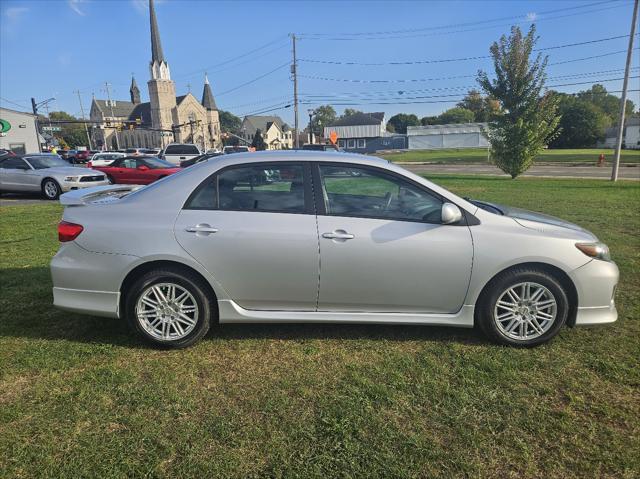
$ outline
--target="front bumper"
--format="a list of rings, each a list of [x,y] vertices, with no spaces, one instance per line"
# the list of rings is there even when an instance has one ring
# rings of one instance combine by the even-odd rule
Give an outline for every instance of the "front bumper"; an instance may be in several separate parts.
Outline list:
[[[105,180],[101,181],[92,181],[84,182],[76,181],[72,182],[68,181],[64,181],[60,182],[60,185],[62,192],[66,192],[74,190],[83,189],[97,186],[110,185],[109,181],[107,180],[105,175]]]
[[[593,325],[611,323],[617,321],[617,313],[614,296],[619,277],[619,269],[614,262],[603,261],[595,259],[570,273],[571,278],[576,288],[578,295],[578,305],[575,325]]]

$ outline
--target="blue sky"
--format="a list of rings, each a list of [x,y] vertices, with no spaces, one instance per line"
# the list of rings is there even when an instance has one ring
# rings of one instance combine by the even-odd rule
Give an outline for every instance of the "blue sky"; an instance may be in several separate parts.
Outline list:
[[[399,112],[432,115],[449,108],[464,94],[465,87],[474,85],[476,70],[491,68],[490,59],[402,65],[346,65],[310,62],[305,60],[369,63],[379,63],[467,58],[488,55],[489,45],[515,23],[526,29],[535,20],[540,38],[538,46],[542,48],[629,34],[632,1],[626,0],[605,2],[589,1],[413,1],[231,2],[180,0],[156,0],[156,9],[164,52],[180,95],[190,90],[200,99],[204,74],[207,70],[219,108],[241,115],[283,106],[291,102],[292,88],[287,64],[291,57],[290,32],[300,33],[298,45],[302,126],[307,125],[307,109],[324,103],[361,103],[348,106],[365,111],[386,111],[388,117]],[[29,109],[29,99],[57,98],[50,108],[78,114],[80,110],[75,90],[80,90],[87,110],[94,92],[97,98],[106,98],[104,81],[110,82],[114,99],[127,99],[131,73],[135,75],[146,102],[150,44],[147,0],[0,0],[0,106]],[[598,58],[548,66],[549,86],[621,78],[626,54],[617,53]],[[550,64],[626,50],[626,37],[609,41],[546,51]],[[573,92],[590,87],[586,84],[557,87],[560,91]],[[292,122],[292,107],[273,112]],[[622,81],[603,82],[609,90],[621,90]],[[640,89],[640,79],[631,79],[630,89]],[[629,94],[637,106],[640,102],[639,92]],[[636,49],[632,67],[638,67],[640,55]],[[271,71],[261,80],[242,85]],[[396,32],[353,35],[362,32]],[[387,103],[411,103],[376,105],[375,101]]]

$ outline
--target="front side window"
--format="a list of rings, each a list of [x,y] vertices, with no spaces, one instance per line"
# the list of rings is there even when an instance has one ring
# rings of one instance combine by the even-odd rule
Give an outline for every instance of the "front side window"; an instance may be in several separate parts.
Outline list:
[[[305,175],[303,166],[299,164],[253,164],[251,165],[241,165],[229,168],[210,178],[200,185],[185,207],[189,209],[213,209],[243,211],[258,211],[292,213],[304,213],[307,207],[305,199]]]
[[[419,221],[431,223],[440,223],[442,202],[440,198],[402,179],[375,169],[346,166],[328,165],[320,165],[320,172],[327,215],[381,218],[402,221]]]
[[[137,164],[137,160],[132,158],[127,158],[122,161],[119,166],[123,168],[135,169],[138,165]]]

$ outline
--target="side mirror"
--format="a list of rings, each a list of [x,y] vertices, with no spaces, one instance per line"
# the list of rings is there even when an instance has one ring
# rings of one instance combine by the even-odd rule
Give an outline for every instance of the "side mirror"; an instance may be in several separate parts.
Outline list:
[[[442,224],[453,224],[457,223],[462,220],[462,213],[460,209],[455,205],[451,203],[443,203],[441,211],[441,220]]]
[[[149,167],[145,165],[141,165],[137,167],[138,170],[142,171],[146,171],[150,168]]]

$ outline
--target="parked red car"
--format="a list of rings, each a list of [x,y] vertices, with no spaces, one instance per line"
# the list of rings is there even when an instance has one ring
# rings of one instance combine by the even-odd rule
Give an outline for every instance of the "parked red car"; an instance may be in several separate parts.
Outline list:
[[[85,150],[81,151],[77,151],[76,155],[75,156],[75,163],[85,163],[89,160],[92,155],[90,151],[88,150]]]
[[[153,182],[161,178],[180,171],[182,169],[172,164],[154,157],[123,157],[117,159],[107,166],[92,166],[92,169],[98,170],[104,172],[111,183],[120,184],[136,184],[145,185]]]

